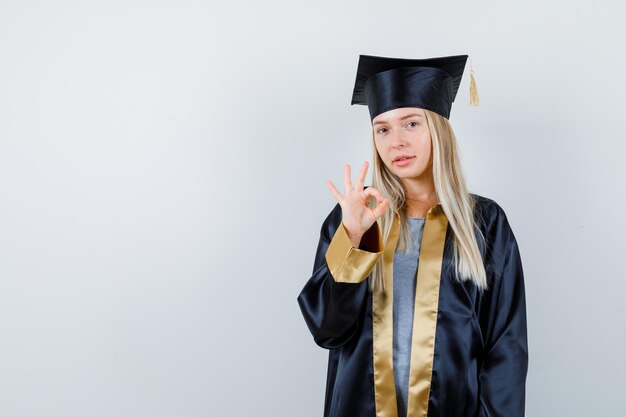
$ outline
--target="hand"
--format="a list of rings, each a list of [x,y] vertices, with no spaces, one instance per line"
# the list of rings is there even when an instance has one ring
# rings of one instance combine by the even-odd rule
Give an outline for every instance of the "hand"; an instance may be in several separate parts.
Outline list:
[[[378,218],[382,216],[388,208],[388,200],[382,197],[381,193],[373,187],[369,187],[364,190],[364,183],[369,163],[365,161],[357,179],[356,185],[353,187],[351,180],[351,174],[350,165],[346,163],[344,182],[345,190],[345,194],[341,194],[330,180],[327,181],[327,185],[331,192],[342,208],[342,222],[354,247],[358,247],[362,237],[370,228]],[[373,196],[377,201],[378,205],[374,208],[368,207],[368,199]]]

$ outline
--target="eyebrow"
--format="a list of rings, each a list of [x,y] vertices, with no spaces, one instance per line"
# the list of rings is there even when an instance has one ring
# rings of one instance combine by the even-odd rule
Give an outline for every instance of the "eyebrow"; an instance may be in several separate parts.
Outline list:
[[[404,120],[413,117],[423,117],[422,115],[417,113],[412,113],[414,114],[409,114],[404,116],[400,118],[400,120]],[[381,121],[378,121],[373,124],[374,126],[378,124],[386,123],[388,121],[384,120],[379,120]]]

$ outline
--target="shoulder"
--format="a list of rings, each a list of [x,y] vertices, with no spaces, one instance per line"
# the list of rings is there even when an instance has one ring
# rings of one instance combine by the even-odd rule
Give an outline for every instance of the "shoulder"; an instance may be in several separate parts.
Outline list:
[[[506,260],[507,255],[517,250],[517,242],[504,209],[495,200],[475,194],[471,194],[475,201],[475,206],[474,210],[476,222],[481,231],[485,241],[485,265],[487,269],[494,268],[501,271]]]
[[[475,202],[474,210],[474,214],[477,226],[481,231],[487,242],[498,245],[503,244],[505,245],[515,240],[514,234],[505,211],[501,205],[493,199],[476,194],[470,193]]]
[[[474,214],[477,222],[482,231],[487,233],[500,232],[506,231],[504,229],[510,229],[510,227],[506,213],[502,206],[493,199],[474,193],[470,193],[470,195],[474,200]]]
[[[472,198],[473,198],[475,206],[474,207],[474,211],[476,216],[482,219],[487,220],[497,214],[497,212],[502,209],[497,202],[490,198],[474,193],[469,193]]]

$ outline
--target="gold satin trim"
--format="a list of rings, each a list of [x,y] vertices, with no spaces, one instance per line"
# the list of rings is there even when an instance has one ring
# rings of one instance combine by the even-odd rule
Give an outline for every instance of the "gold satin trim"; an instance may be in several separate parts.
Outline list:
[[[427,417],[434,356],[435,339],[438,311],[440,283],[444,248],[448,220],[442,209],[435,209],[436,205],[427,213],[420,250],[417,277],[412,339],[411,366],[409,378],[408,401],[408,417]]]
[[[438,203],[430,209],[427,214],[422,237],[417,276],[409,386],[408,417],[425,417],[427,413],[433,365],[435,333],[438,311],[439,287],[447,225],[447,217]],[[373,337],[373,353],[376,417],[397,417],[397,404],[393,366],[393,261],[400,231],[400,216],[396,212],[391,230],[383,251],[383,269],[386,292],[375,291],[372,295]]]
[[[372,292],[373,348],[374,382],[376,413],[376,417],[397,417],[397,405],[393,367],[393,260],[396,246],[400,231],[399,214],[395,213],[394,220],[383,251],[383,270],[386,292],[376,291]]]
[[[376,252],[371,252],[353,247],[346,230],[341,222],[332,239],[325,255],[326,262],[330,272],[336,282],[355,283],[359,283],[365,280],[369,276],[382,253],[383,244],[378,222],[374,223],[376,236],[373,240],[376,244]]]

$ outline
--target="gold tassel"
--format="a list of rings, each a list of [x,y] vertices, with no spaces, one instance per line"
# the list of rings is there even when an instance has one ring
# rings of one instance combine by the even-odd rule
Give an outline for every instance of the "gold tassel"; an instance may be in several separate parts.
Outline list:
[[[479,99],[477,90],[476,79],[475,81],[471,57],[470,59],[470,105],[473,106],[478,106],[479,104]]]

